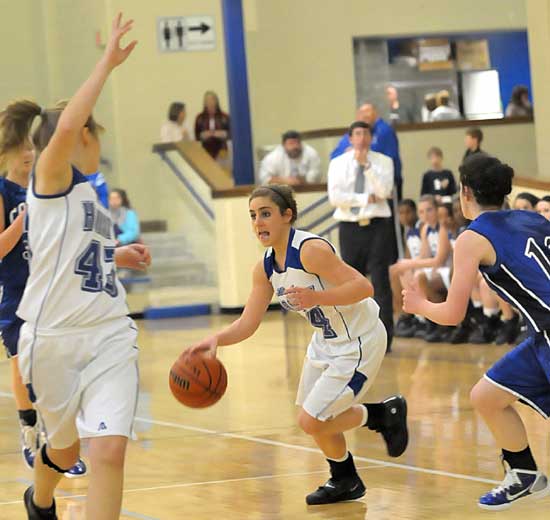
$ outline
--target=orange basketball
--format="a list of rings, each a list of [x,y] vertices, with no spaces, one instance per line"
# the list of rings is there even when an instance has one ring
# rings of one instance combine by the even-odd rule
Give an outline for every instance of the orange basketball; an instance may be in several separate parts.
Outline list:
[[[172,393],[179,402],[191,408],[204,408],[214,404],[224,395],[227,385],[227,373],[222,363],[216,358],[208,357],[197,354],[190,355],[184,352],[177,359],[170,370],[169,383]]]

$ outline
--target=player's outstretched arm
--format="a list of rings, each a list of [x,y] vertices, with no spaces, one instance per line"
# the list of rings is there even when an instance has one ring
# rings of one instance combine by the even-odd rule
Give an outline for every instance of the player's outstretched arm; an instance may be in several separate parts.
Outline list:
[[[0,259],[3,259],[17,244],[23,233],[25,212],[19,214],[17,218],[7,227],[5,226],[3,197],[0,194]]]
[[[301,287],[292,287],[286,290],[290,304],[298,310],[308,309],[316,306],[351,305],[374,295],[374,290],[369,280],[343,261],[335,254],[330,245],[323,240],[309,240],[301,247],[300,256],[302,264],[307,272],[315,274],[329,283],[332,287],[326,290],[318,291]]]
[[[263,262],[259,262],[255,267],[253,273],[253,287],[241,316],[226,328],[215,334],[206,338],[188,349],[188,353],[198,353],[200,352],[215,356],[216,352],[217,346],[231,345],[242,341],[253,335],[259,326],[273,296],[273,289],[267,277],[263,267]]]
[[[137,41],[132,42],[123,49],[120,45],[121,38],[132,29],[132,20],[122,23],[122,15],[120,12],[113,22],[111,35],[103,56],[97,64],[89,77],[72,97],[60,116],[56,129],[49,143],[40,155],[36,168],[35,190],[40,195],[52,195],[64,192],[70,187],[72,176],[70,161],[79,136],[94,107],[106,80],[113,69],[124,62],[136,45]]]
[[[438,304],[429,302],[421,292],[416,283],[403,291],[403,310],[408,313],[421,315],[441,325],[456,325],[464,319],[471,293],[477,279],[479,264],[489,265],[495,261],[495,253],[489,242],[483,237],[472,231],[466,231],[458,237],[455,247],[454,258],[454,273],[446,301]]]

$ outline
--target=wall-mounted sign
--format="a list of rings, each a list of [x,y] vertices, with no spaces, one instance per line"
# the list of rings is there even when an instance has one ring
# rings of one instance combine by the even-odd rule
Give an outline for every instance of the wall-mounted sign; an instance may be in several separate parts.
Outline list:
[[[212,16],[187,16],[185,17],[159,17],[157,23],[157,35],[159,50],[161,52],[205,51],[215,49],[215,35],[214,20]]]

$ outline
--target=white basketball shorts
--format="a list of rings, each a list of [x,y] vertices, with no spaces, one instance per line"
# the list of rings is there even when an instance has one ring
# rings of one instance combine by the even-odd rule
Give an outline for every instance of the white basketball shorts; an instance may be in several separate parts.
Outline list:
[[[319,340],[315,334],[308,348],[303,368],[296,401],[309,415],[321,421],[325,421],[335,417],[347,410],[353,405],[363,402],[366,393],[373,383],[379,370],[385,355],[387,343],[387,334],[384,326],[379,319],[377,325],[368,333],[344,345],[330,344],[325,341]]]
[[[451,276],[451,267],[446,266],[442,266],[437,268],[423,268],[423,272],[426,274],[427,279],[431,281],[436,274],[440,276],[444,285],[447,290],[450,288]]]
[[[22,328],[19,343],[19,365],[24,383],[28,385],[30,394],[45,426],[49,446],[55,449],[61,449],[71,446],[80,438],[85,438],[114,435],[129,437],[131,433],[137,401],[139,379],[137,363],[138,353],[137,340],[137,328],[131,319],[125,317],[106,321],[90,327],[78,329],[62,329],[36,330],[32,324],[25,323]]]

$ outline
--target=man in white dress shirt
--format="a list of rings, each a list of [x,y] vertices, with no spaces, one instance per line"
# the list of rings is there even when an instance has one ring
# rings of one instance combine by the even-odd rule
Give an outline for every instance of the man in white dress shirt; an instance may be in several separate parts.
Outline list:
[[[265,156],[261,163],[259,176],[261,184],[276,183],[292,185],[320,182],[321,178],[320,161],[319,155],[315,149],[306,144],[302,143],[300,134],[295,131],[286,131],[282,137],[282,144],[277,147]]]
[[[371,138],[371,127],[363,121],[356,121],[350,126],[349,135],[352,149],[337,157],[330,162],[328,174],[328,193],[331,204],[335,207],[334,218],[339,221],[340,250],[343,260],[363,274],[370,273],[375,292],[374,297],[380,307],[380,317],[386,328],[388,335],[388,352],[390,351],[393,332],[392,296],[389,277],[389,266],[392,261],[392,253],[395,247],[391,242],[394,238],[392,230],[391,211],[387,200],[391,195],[394,184],[394,168],[392,158],[370,150]]]

